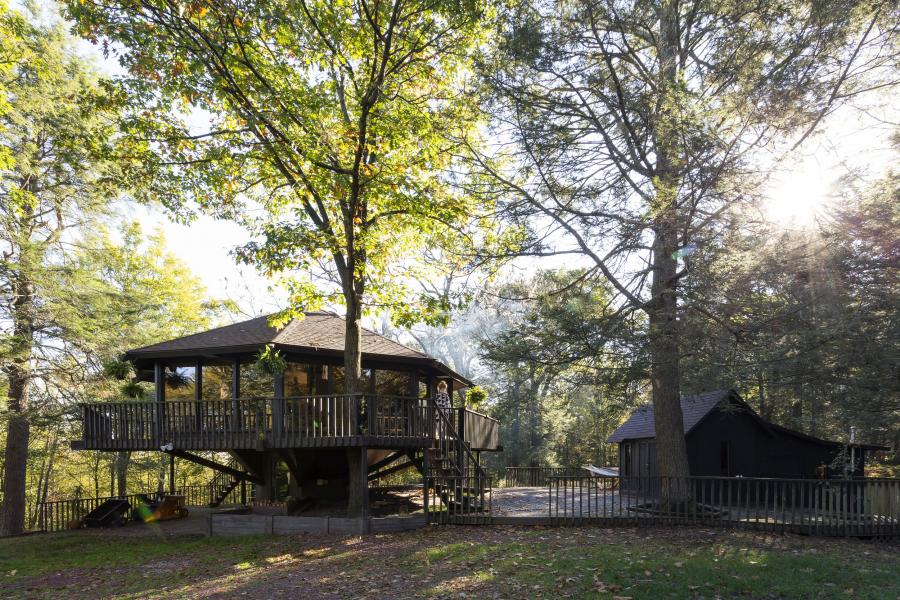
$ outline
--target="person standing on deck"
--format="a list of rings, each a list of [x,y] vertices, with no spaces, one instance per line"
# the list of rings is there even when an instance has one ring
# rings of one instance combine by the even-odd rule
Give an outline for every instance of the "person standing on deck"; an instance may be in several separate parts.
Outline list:
[[[450,410],[452,407],[451,399],[448,392],[448,386],[446,382],[442,380],[437,385],[437,392],[435,396],[435,404],[438,409],[442,411],[449,421],[450,415]]]

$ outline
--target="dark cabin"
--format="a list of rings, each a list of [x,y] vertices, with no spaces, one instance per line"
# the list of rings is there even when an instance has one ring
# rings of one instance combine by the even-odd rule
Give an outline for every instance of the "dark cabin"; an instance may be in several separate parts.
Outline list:
[[[433,403],[437,382],[445,381],[452,394],[473,384],[437,360],[364,328],[361,343],[365,394],[346,394],[343,364],[345,319],[326,312],[312,312],[276,331],[265,316],[129,351],[124,356],[135,367],[138,381],[154,382],[153,399],[83,404],[83,439],[72,443],[75,449],[110,451],[160,451],[222,472],[231,487],[253,483],[256,501],[278,502],[290,497],[306,507],[331,501],[337,507],[366,517],[368,509],[367,482],[408,467],[426,474],[430,460],[438,461],[450,472],[468,473],[480,469],[480,452],[498,450],[498,421],[463,407],[437,414]],[[264,370],[256,357],[268,346],[281,352],[287,367],[280,373]],[[231,464],[213,461],[200,451],[228,452]]]
[[[821,465],[826,465],[825,477],[844,477],[843,469],[835,466],[836,459],[845,451],[853,456],[852,477],[863,477],[866,452],[887,448],[856,443],[850,448],[844,443],[824,440],[774,424],[762,418],[732,390],[719,390],[683,397],[681,401],[690,472],[692,476],[792,478],[816,478],[821,476]],[[647,405],[638,409],[606,441],[619,444],[619,473],[625,477],[658,477],[653,406]]]

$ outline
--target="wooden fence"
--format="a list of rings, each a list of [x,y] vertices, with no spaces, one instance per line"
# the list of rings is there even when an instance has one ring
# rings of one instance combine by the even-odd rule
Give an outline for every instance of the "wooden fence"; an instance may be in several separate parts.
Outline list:
[[[84,517],[106,500],[123,498],[119,496],[105,496],[94,498],[76,498],[43,502],[39,503],[36,527],[38,531],[49,532],[60,531],[75,528]],[[202,507],[207,507],[216,496],[219,489],[215,483],[184,486],[176,490],[176,494],[185,496],[185,506]],[[123,497],[135,508],[145,498],[153,498],[157,497],[157,491],[129,494]],[[239,485],[227,495],[221,505],[238,505],[241,501],[241,491]]]
[[[600,523],[613,524],[696,524],[734,527],[822,536],[841,536],[886,538],[900,536],[900,479],[826,480],[725,477],[652,478],[646,477],[583,477],[551,476],[548,486],[548,508],[551,522],[558,524]],[[683,499],[677,502],[666,500],[673,497]]]
[[[79,498],[42,502],[38,504],[37,527],[39,531],[49,532],[66,530],[77,527],[82,519],[107,500],[120,498],[119,495],[93,498]],[[141,501],[140,496],[154,496],[155,491],[142,494],[130,494],[124,497],[133,507]]]
[[[578,467],[506,467],[505,476],[503,483],[503,487],[543,487],[548,485],[551,477],[579,477],[587,475],[587,471]]]

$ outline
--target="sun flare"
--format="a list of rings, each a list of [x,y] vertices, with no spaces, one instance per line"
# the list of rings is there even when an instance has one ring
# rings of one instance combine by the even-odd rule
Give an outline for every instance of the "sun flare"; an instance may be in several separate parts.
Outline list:
[[[823,213],[831,200],[834,191],[833,178],[827,171],[816,166],[800,165],[795,168],[782,170],[773,175],[767,187],[764,213],[767,219],[774,224],[786,227],[808,227],[816,223]]]

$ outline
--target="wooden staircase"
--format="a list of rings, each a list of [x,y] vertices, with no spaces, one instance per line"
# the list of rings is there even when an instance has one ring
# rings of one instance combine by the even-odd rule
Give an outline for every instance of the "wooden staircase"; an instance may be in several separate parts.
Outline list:
[[[212,508],[220,506],[222,503],[235,488],[246,480],[233,474],[221,471],[217,471],[210,482],[207,484],[209,492],[209,502],[208,506]]]
[[[426,449],[420,458],[414,454],[411,458],[425,475],[426,512],[432,522],[449,523],[465,523],[482,522],[490,519],[491,480],[471,450],[470,445],[459,436],[448,412],[435,408],[435,433],[431,447]],[[436,502],[430,503],[430,498]]]

